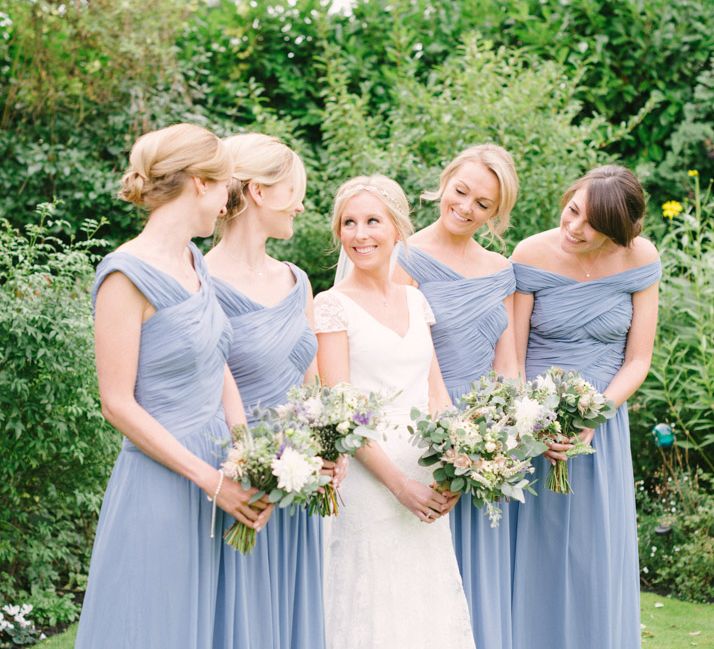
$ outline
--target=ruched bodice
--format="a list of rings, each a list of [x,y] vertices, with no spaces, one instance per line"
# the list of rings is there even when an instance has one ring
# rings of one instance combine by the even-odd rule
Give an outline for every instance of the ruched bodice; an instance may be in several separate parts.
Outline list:
[[[305,307],[308,288],[308,278],[302,270],[287,263],[295,277],[295,284],[288,295],[276,305],[268,307],[255,302],[220,279],[213,278],[218,299],[230,322],[233,332],[233,341],[228,358],[229,366],[239,388],[249,418],[255,406],[270,407],[285,402],[287,392],[292,386],[301,384],[305,374],[316,353],[317,342],[305,315]]]
[[[630,452],[627,404],[620,405],[614,417],[595,429],[592,445],[596,452],[569,461],[569,476],[573,494],[559,495],[543,487],[550,465],[542,456],[533,460],[539,495],[518,508],[513,593],[513,649],[635,649],[640,646],[639,603],[639,581],[634,484]],[[514,263],[518,292],[534,295],[526,360],[526,372],[529,379],[553,365],[578,371],[602,392],[622,366],[633,313],[632,294],[653,285],[662,274],[659,261],[594,280],[584,282],[527,265]]]
[[[256,546],[250,555],[243,556],[224,544],[222,556],[213,649],[324,649],[324,625],[322,601],[322,527],[320,516],[309,516],[307,510],[276,509],[264,530],[257,537]],[[233,335],[228,364],[239,389],[249,423],[253,421],[257,407],[267,408],[284,403],[290,388],[303,383],[305,374],[316,353],[317,343],[304,311],[310,286],[306,273],[287,261],[296,282],[287,295],[275,305],[267,306],[254,301],[221,279],[212,277],[220,305],[228,317]]]
[[[552,365],[578,370],[587,378],[607,384],[623,364],[626,341],[632,318],[632,293],[645,289],[658,280],[661,274],[661,266],[659,262],[649,264],[587,282],[580,282],[568,277],[523,264],[514,263],[518,292],[532,293],[534,297],[526,362],[526,370],[529,377],[537,375]]]
[[[213,646],[221,535],[209,536],[214,525],[219,531],[225,522],[222,510],[215,512],[199,486],[141,451],[126,438],[111,474],[100,514],[76,644],[77,649],[162,649],[167,646],[197,649]],[[191,243],[189,247],[200,284],[198,292],[191,293],[172,277],[132,254],[119,251],[109,254],[98,266],[93,293],[94,301],[103,281],[113,272],[123,273],[156,309],[154,313],[141,327],[134,392],[137,402],[193,455],[217,468],[230,438],[223,413],[222,398],[226,359],[231,341],[231,328],[217,300],[200,251]],[[171,606],[166,606],[166,593],[171,592]]]
[[[93,300],[105,277],[114,272],[120,272],[128,277],[157,311],[142,326],[135,392],[138,403],[179,439],[191,432],[196,432],[222,409],[221,404],[223,377],[222,371],[231,342],[231,331],[227,320],[216,299],[202,256],[196,247],[190,244],[194,265],[201,284],[197,293],[189,293],[182,285],[169,275],[131,254],[120,252],[111,253],[99,264],[93,289]],[[132,447],[131,442],[125,438],[125,447]]]
[[[506,297],[515,291],[516,284],[513,269],[509,267],[490,275],[472,278],[465,277],[426,253],[413,246],[407,248],[399,245],[398,262],[419,285],[435,314],[436,323],[432,328],[432,335],[442,375],[454,403],[470,388],[471,383],[492,369],[496,343],[508,325],[508,317],[503,302]]]

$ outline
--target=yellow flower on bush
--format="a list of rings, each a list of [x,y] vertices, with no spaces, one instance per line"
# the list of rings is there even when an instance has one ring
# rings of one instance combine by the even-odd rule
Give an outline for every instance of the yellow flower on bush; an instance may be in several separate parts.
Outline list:
[[[682,212],[683,208],[681,204],[677,201],[672,200],[665,202],[662,206],[662,212],[664,217],[671,219],[677,216]]]
[[[689,170],[688,172],[688,176],[691,177],[698,177],[699,175],[699,174],[698,170]]]

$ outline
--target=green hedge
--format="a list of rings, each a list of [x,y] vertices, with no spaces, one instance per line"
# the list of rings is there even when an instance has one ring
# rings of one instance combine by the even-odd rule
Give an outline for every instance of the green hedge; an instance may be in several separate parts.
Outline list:
[[[87,247],[101,244],[92,240],[65,244],[48,236],[43,220],[52,216],[52,205],[43,205],[38,214],[39,225],[29,227],[24,233],[12,229],[6,221],[0,223],[0,340],[0,443],[0,600],[12,604],[28,601],[35,604],[33,619],[45,624],[71,620],[77,611],[71,599],[57,597],[55,590],[67,593],[83,583],[93,539],[93,530],[109,468],[116,454],[118,437],[101,418],[94,365],[92,321],[88,290],[93,274],[93,258]]]

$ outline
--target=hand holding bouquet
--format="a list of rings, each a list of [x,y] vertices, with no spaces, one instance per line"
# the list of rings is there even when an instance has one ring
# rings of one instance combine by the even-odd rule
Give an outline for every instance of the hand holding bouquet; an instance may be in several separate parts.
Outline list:
[[[270,502],[282,507],[305,505],[330,479],[321,474],[322,463],[318,448],[308,431],[293,427],[282,427],[281,422],[274,421],[269,413],[264,413],[262,418],[251,428],[240,426],[234,428],[234,442],[222,467],[225,476],[241,484],[244,489],[254,488],[259,491],[251,498],[251,503],[267,496]],[[246,555],[255,547],[256,531],[237,520],[224,534],[225,541],[232,547]]]
[[[346,384],[339,384],[331,388],[316,384],[296,387],[288,392],[288,402],[274,409],[280,421],[291,424],[309,432],[318,449],[319,454],[325,461],[336,462],[341,455],[353,455],[368,439],[376,437],[376,430],[380,422],[380,415],[383,405],[383,400],[373,393],[365,394]],[[311,514],[316,511],[322,516],[338,515],[339,509],[337,492],[332,483],[327,483],[309,499],[308,507]]]
[[[573,445],[564,453],[569,457],[586,454],[591,454],[595,452],[591,445],[582,441],[580,435],[583,430],[597,427],[616,413],[615,405],[599,392],[578,373],[574,371],[566,371],[557,367],[552,367],[528,384],[529,400],[539,403],[545,409],[553,414],[551,423],[538,431],[538,438],[547,444],[557,443]],[[558,460],[551,468],[547,480],[547,487],[556,493],[569,494],[573,491],[569,482],[567,461]]]
[[[533,472],[530,459],[517,459],[510,451],[514,449],[512,435],[508,426],[499,421],[494,425],[488,426],[487,417],[496,416],[496,411],[482,412],[478,421],[468,412],[452,410],[433,417],[413,408],[411,415],[416,425],[408,427],[417,444],[426,448],[419,461],[420,466],[434,466],[433,477],[438,490],[470,495],[476,507],[485,507],[492,527],[497,527],[502,511],[493,504],[505,496],[524,502],[524,490],[532,491],[527,475]]]

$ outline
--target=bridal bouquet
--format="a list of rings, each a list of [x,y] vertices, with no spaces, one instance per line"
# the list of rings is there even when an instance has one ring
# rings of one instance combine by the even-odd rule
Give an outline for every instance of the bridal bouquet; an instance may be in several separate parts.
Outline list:
[[[340,455],[353,455],[368,439],[376,437],[376,430],[380,423],[384,400],[374,393],[364,393],[347,384],[339,384],[331,388],[323,387],[317,384],[293,387],[288,394],[288,401],[275,409],[278,419],[290,425],[309,431],[321,457],[328,461],[337,461]],[[310,514],[317,512],[322,516],[338,515],[339,509],[337,493],[332,483],[328,483],[310,498],[308,505]]]
[[[539,438],[540,431],[549,426],[555,418],[555,413],[532,402],[527,395],[527,387],[523,382],[502,377],[492,371],[472,384],[471,390],[462,396],[460,404],[464,407],[466,416],[475,422],[485,424],[488,429],[502,430],[507,432],[506,451],[512,456],[520,460],[529,460],[543,453],[548,448]]]
[[[329,477],[321,475],[322,461],[319,455],[320,450],[308,430],[292,426],[285,426],[267,410],[253,427],[241,426],[233,427],[234,441],[222,466],[225,476],[241,484],[245,490],[252,487],[258,490],[251,499],[252,503],[267,495],[270,502],[280,507],[293,507],[307,504],[316,493],[329,482]],[[237,520],[224,534],[224,539],[230,546],[244,554],[248,553],[255,547],[256,531]]]
[[[524,502],[524,490],[534,494],[528,477],[533,471],[530,457],[525,456],[520,460],[513,451],[519,445],[511,428],[500,414],[498,405],[494,404],[492,410],[484,411],[475,416],[467,411],[451,410],[432,417],[413,408],[411,415],[416,424],[408,428],[418,445],[426,448],[419,461],[420,465],[433,467],[433,477],[438,490],[470,495],[476,507],[485,507],[492,527],[498,526],[501,516],[501,510],[493,504],[505,496]]]
[[[553,414],[548,416],[551,420],[549,425],[541,427],[538,432],[538,440],[547,443],[566,443],[574,445],[565,453],[569,457],[594,453],[592,446],[580,440],[580,432],[584,429],[597,427],[616,413],[615,405],[599,392],[578,373],[574,371],[566,371],[558,367],[551,367],[543,374],[528,383],[529,401],[539,404],[541,409]],[[547,487],[552,491],[563,494],[573,493],[568,478],[568,466],[566,461],[558,461],[551,467],[547,480]],[[536,412],[536,406],[532,404],[532,410]]]

